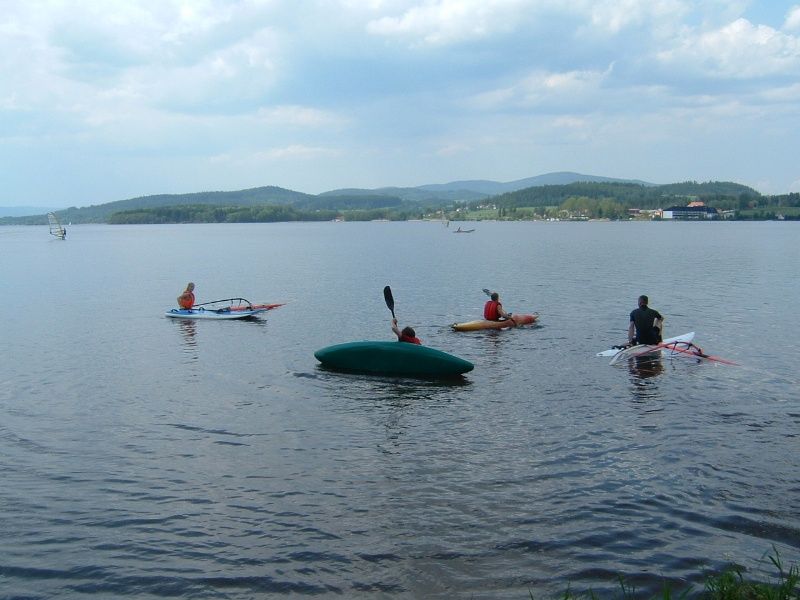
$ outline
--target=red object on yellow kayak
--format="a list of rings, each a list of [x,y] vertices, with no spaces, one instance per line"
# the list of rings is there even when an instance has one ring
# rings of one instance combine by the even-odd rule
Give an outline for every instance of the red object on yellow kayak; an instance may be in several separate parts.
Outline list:
[[[532,324],[537,320],[539,315],[537,313],[531,314],[519,314],[513,313],[509,319],[499,321],[477,320],[461,323],[456,323],[450,326],[456,331],[475,331],[495,329],[495,330],[512,328]]]

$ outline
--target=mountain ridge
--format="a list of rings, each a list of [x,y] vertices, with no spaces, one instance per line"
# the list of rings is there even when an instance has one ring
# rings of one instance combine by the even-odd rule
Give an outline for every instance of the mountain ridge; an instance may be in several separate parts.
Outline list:
[[[378,208],[382,206],[400,208],[401,206],[423,208],[442,205],[451,202],[479,202],[487,198],[539,189],[543,191],[567,186],[601,184],[630,186],[651,189],[688,185],[701,188],[712,183],[654,184],[638,180],[622,179],[565,171],[549,173],[508,182],[485,180],[462,180],[439,184],[427,184],[413,187],[349,188],[336,189],[314,195],[275,186],[266,186],[230,191],[213,191],[142,196],[78,208],[55,209],[61,218],[77,222],[103,222],[113,213],[170,206],[201,205],[254,207],[261,206],[286,206],[305,211],[333,210],[345,208],[351,210]],[[0,217],[5,225],[36,217],[44,217],[44,212],[34,213],[28,216],[5,216],[0,207]],[[724,184],[748,193],[759,194],[746,186],[730,182]],[[18,215],[20,207],[14,207]]]

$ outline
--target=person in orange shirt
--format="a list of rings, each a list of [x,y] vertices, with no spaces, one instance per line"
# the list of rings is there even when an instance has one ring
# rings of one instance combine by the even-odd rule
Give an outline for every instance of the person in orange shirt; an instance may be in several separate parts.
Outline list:
[[[496,292],[492,292],[489,301],[486,302],[484,308],[484,320],[499,321],[511,318],[511,314],[506,312],[503,308],[498,293]]]
[[[189,282],[186,287],[185,291],[176,299],[180,308],[185,309],[190,309],[194,306],[195,298],[193,291],[195,287],[195,283]]]
[[[392,318],[392,331],[397,335],[399,343],[400,342],[410,343],[419,345],[423,344],[416,336],[414,329],[410,327],[406,327],[401,331],[398,326],[396,318]]]

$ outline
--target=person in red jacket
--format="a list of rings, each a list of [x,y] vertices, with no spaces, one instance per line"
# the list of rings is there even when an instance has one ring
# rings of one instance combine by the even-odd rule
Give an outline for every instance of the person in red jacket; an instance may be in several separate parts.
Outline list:
[[[195,298],[193,291],[195,287],[195,283],[189,282],[185,290],[177,299],[178,304],[180,308],[185,309],[190,309],[194,306]]]
[[[403,342],[421,345],[421,340],[417,338],[414,329],[410,327],[406,327],[401,331],[398,327],[396,318],[392,318],[392,330],[397,336],[399,342]]]
[[[511,318],[509,313],[504,310],[501,303],[497,292],[492,292],[489,301],[487,301],[484,307],[484,319],[491,321],[498,321]]]

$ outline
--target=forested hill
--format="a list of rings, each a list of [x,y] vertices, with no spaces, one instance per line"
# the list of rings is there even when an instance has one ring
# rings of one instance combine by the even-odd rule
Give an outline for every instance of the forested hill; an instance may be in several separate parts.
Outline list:
[[[80,208],[73,207],[57,212],[62,221],[79,223],[96,222],[106,222],[111,214],[124,211],[144,210],[169,206],[194,205],[225,206],[244,206],[248,207],[268,205],[275,206],[292,205],[305,200],[314,199],[315,196],[273,186],[266,186],[235,191],[221,191],[178,194],[163,194],[139,197]]]
[[[347,189],[313,195],[271,186],[226,192],[206,192],[186,194],[165,194],[140,197],[81,208],[72,208],[56,211],[63,223],[109,223],[226,222],[288,220],[315,220],[343,215],[350,219],[390,218],[395,219],[417,218],[439,211],[453,210],[458,206],[474,208],[491,205],[503,212],[497,216],[513,217],[506,209],[533,207],[543,214],[544,207],[558,207],[565,203],[580,204],[604,203],[606,216],[623,217],[629,208],[654,209],[701,200],[721,211],[774,204],[772,197],[762,197],[755,189],[733,182],[688,182],[659,185],[619,181],[584,181],[565,184],[540,185],[492,196],[466,191],[445,190],[437,191],[418,188],[383,188],[371,190]],[[26,217],[0,217],[0,224],[47,224],[45,214]],[[779,204],[794,205],[774,198]],[[455,187],[470,182],[457,182]]]
[[[649,209],[656,208],[663,208],[671,204],[679,204],[696,199],[709,202],[721,208],[737,208],[740,201],[746,204],[751,199],[760,197],[760,193],[750,187],[730,182],[688,182],[649,186],[633,183],[576,182],[565,185],[548,185],[529,188],[496,196],[490,199],[495,206],[506,208],[556,206],[571,198],[587,198],[597,200],[610,199],[623,206]]]

